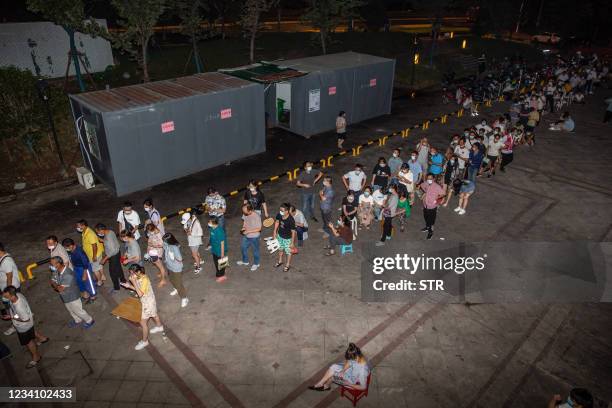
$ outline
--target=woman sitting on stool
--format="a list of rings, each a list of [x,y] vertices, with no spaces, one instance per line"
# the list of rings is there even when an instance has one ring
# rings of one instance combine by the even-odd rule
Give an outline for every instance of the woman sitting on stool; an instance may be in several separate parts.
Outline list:
[[[339,227],[337,228],[330,222],[328,225],[330,229],[331,233],[329,236],[329,245],[324,249],[329,249],[329,252],[325,255],[330,256],[335,254],[335,247],[341,245],[348,245],[352,243],[353,239],[353,232],[351,226],[351,221],[346,217],[341,217],[341,219],[339,222]]]
[[[332,382],[342,386],[359,390],[363,390],[367,388],[367,379],[370,372],[370,368],[360,349],[354,343],[350,343],[345,353],[345,360],[344,364],[333,364],[327,371],[318,383],[308,388],[317,391],[328,391]]]

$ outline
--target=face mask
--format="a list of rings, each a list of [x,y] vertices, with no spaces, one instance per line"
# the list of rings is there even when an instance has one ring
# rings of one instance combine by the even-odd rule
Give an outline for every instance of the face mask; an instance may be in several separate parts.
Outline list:
[[[393,153],[393,157],[397,158],[398,156],[399,158],[399,153]]]
[[[57,268],[55,266],[51,266],[49,267],[52,272],[57,272]]]
[[[306,172],[310,172],[312,169],[312,167],[307,167],[305,168]]]
[[[457,144],[459,143],[459,140],[457,139],[453,139],[452,143]]]
[[[416,156],[414,155],[412,155],[411,158],[412,160],[416,160]]]
[[[453,159],[451,159],[450,162],[452,164],[454,164],[455,160]]]
[[[249,190],[253,193],[254,193],[258,190],[254,187],[253,188],[249,188]]]
[[[380,162],[379,164],[380,166],[384,166],[387,164],[384,162]]]
[[[77,227],[76,230],[77,232],[81,233],[83,232],[83,228],[79,227]]]
[[[124,211],[125,216],[126,215],[130,215],[132,212],[132,210],[128,210],[130,211]]]
[[[282,210],[278,213],[282,216],[285,216],[286,215],[286,211],[282,211]]]
[[[105,235],[106,234],[100,233],[98,234],[97,235],[101,238],[103,238]]]
[[[211,228],[213,228],[213,224],[212,223],[208,223],[208,227]]]
[[[56,246],[54,245],[49,245],[48,248],[50,251],[54,250]]]
[[[149,207],[144,207],[144,210],[147,212],[151,211],[151,208]]]
[[[431,185],[433,182],[433,180],[429,179],[428,178],[427,183]]]
[[[368,192],[364,192],[364,196],[367,197],[371,196],[370,195],[370,193]]]
[[[353,202],[354,201],[354,197],[348,197],[347,200],[349,202]]]
[[[361,169],[356,169],[354,170],[355,174],[359,175],[360,173],[361,175]]]

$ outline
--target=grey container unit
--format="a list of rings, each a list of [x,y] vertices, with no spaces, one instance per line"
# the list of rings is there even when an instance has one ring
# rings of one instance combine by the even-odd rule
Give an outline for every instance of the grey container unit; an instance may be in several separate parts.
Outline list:
[[[268,62],[263,64],[268,67],[275,65],[279,72],[275,75],[248,75],[258,69],[245,67],[222,71],[239,77],[266,84],[266,114],[268,125],[282,128],[305,137],[335,129],[335,120],[340,110],[347,112],[347,123],[352,124],[390,113],[394,78],[395,60],[353,52],[340,53],[297,59]],[[282,70],[286,70],[287,78],[283,78]],[[303,72],[302,76],[295,75],[295,71]]]
[[[106,184],[119,196],[143,189],[225,163],[265,151],[265,136],[264,89],[262,85],[220,73],[206,73],[173,79],[80,94],[70,95],[71,106],[85,163],[99,180]]]

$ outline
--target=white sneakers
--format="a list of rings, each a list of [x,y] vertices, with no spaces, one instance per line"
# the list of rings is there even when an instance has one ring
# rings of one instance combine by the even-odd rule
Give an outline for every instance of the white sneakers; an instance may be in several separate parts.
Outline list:
[[[9,328],[4,331],[4,335],[9,336],[16,332],[16,331],[15,327],[11,325]]]
[[[459,215],[464,215],[466,212],[466,210],[460,207],[458,207],[453,210]]]
[[[250,270],[252,271],[256,271],[259,267],[261,265],[257,264],[255,264],[251,266]]]
[[[155,326],[148,331],[152,334],[162,332],[164,331],[164,327],[162,326]]]
[[[461,210],[461,206],[460,208],[459,206],[455,208],[454,211],[455,212],[459,212]]]
[[[182,298],[181,301],[181,308],[185,308],[188,304],[189,303],[189,299],[187,298]]]
[[[143,341],[141,340],[136,344],[137,345],[133,348],[138,351],[143,349],[149,345],[149,342],[147,341]]]
[[[170,296],[174,296],[178,294],[178,293],[177,289],[173,289],[169,294]]]
[[[238,261],[235,263],[239,266],[248,266],[249,264],[248,262]]]

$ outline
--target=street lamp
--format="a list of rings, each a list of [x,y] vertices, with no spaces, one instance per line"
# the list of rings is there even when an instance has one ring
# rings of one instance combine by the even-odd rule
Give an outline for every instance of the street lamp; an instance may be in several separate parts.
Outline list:
[[[49,123],[53,138],[62,168],[62,172],[65,176],[67,173],[67,169],[60,147],[49,103],[49,86],[46,80],[42,79],[38,79],[36,83],[36,88],[40,99],[44,103]]]
[[[419,62],[420,57],[418,52],[417,51],[418,40],[416,35],[414,35],[413,38],[413,60],[411,78],[411,86],[414,87],[415,75],[415,70],[416,66]]]

